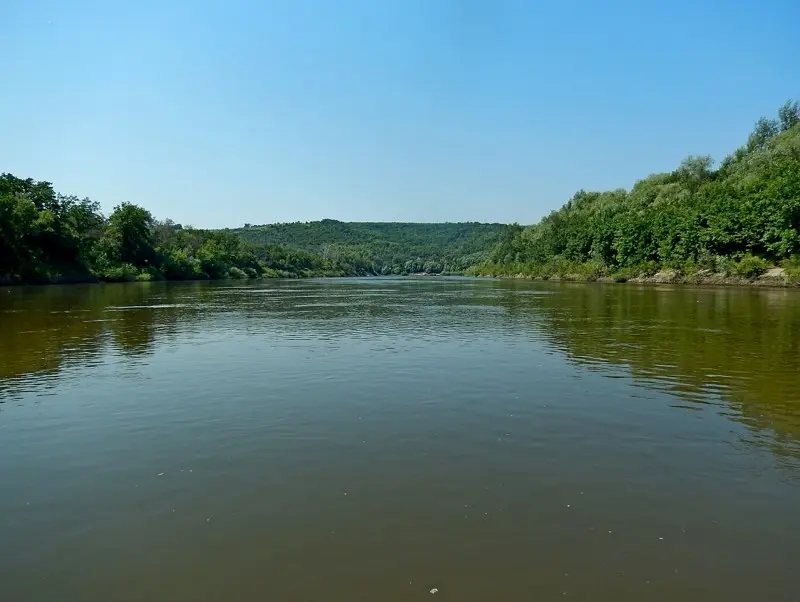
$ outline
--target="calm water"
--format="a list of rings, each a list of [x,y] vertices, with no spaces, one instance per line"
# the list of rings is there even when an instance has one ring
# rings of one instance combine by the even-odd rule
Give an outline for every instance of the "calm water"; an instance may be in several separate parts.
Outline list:
[[[393,601],[434,600],[753,601],[800,600],[800,299],[798,291],[578,285],[414,278],[285,282],[156,284],[0,289],[0,601]]]

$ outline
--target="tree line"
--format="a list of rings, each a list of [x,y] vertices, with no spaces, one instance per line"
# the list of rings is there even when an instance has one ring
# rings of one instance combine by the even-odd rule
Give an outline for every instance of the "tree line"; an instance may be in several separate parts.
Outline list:
[[[673,171],[651,175],[635,183],[632,189],[595,192],[580,190],[563,206],[532,226],[509,225],[486,262],[472,269],[473,273],[501,275],[521,274],[537,277],[577,275],[584,278],[613,277],[618,280],[649,276],[666,269],[679,275],[716,274],[754,278],[772,266],[782,266],[788,278],[800,279],[800,108],[796,101],[789,101],[780,108],[776,119],[759,118],[745,144],[726,157],[715,169],[709,156],[689,156]]]
[[[95,201],[57,193],[50,182],[25,179],[7,173],[0,175],[0,283],[45,283],[54,282],[180,280],[273,277],[346,276],[424,273],[462,273],[471,266],[484,261],[505,226],[498,224],[345,223],[332,220],[306,223],[247,226],[239,229],[209,230],[185,227],[170,220],[157,221],[149,211],[132,203],[121,203],[106,218]]]
[[[0,283],[43,283],[47,282],[181,280],[232,278],[327,276],[358,275],[359,267],[347,263],[328,260],[311,252],[269,244],[254,245],[231,232],[186,228],[169,220],[158,221],[146,209],[130,203],[122,203],[106,218],[95,201],[56,193],[49,182],[24,179],[5,173],[0,176]]]
[[[462,273],[470,267],[487,259],[489,251],[498,240],[505,226],[500,224],[474,223],[345,222],[329,219],[319,221],[253,225],[232,231],[251,242],[275,244],[308,251],[327,258],[345,262],[369,273],[383,275]]]
[[[775,119],[759,118],[745,144],[726,157],[716,169],[709,156],[689,156],[673,171],[651,175],[635,183],[632,189],[595,192],[580,190],[562,207],[532,226],[470,223],[420,224],[323,221],[253,226],[230,230],[207,230],[184,227],[169,220],[157,221],[147,209],[123,202],[106,218],[96,202],[55,192],[51,183],[4,174],[0,175],[0,282],[30,282],[172,280],[231,278],[463,273],[543,277],[570,276],[624,280],[668,270],[682,276],[713,274],[754,278],[773,266],[782,266],[787,278],[800,282],[800,106],[793,100],[781,106]]]

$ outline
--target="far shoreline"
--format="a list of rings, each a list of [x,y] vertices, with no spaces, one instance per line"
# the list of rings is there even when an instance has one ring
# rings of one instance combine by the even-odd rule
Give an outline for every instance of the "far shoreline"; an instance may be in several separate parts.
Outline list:
[[[733,288],[800,289],[800,282],[791,282],[781,268],[773,268],[766,273],[754,278],[747,278],[716,273],[699,273],[688,276],[684,276],[672,271],[662,271],[648,277],[617,278],[609,276],[589,277],[578,274],[555,275],[544,277],[520,273],[512,275],[500,275],[488,273],[470,274],[441,274],[427,273],[391,274],[386,275],[376,274],[337,276],[313,275],[294,277],[225,278],[169,279],[135,280],[127,281],[109,281],[97,279],[65,279],[50,281],[16,281],[0,280],[0,288],[10,288],[86,285],[144,284],[218,282],[229,282],[248,283],[272,281],[297,281],[314,279],[405,278],[457,277],[487,279],[506,281],[521,280],[532,282],[542,282],[588,284],[596,283],[605,284],[670,285]]]
[[[701,272],[686,276],[670,270],[662,271],[646,277],[617,278],[609,276],[589,277],[578,274],[553,275],[548,277],[534,276],[523,273],[512,275],[497,275],[489,273],[477,274],[481,278],[490,278],[502,280],[525,280],[539,282],[603,283],[608,284],[680,285],[711,287],[777,288],[784,289],[800,289],[800,282],[791,282],[782,268],[773,268],[755,278],[748,278],[737,276],[727,276],[721,273]]]

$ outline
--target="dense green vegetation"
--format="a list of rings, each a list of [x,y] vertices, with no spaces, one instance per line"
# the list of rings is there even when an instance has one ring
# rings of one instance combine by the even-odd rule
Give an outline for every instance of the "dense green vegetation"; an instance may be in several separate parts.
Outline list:
[[[419,273],[458,273],[486,259],[486,251],[495,243],[504,226],[497,224],[344,223],[330,220],[305,224],[283,224],[219,231],[185,228],[169,220],[157,221],[145,208],[122,202],[106,219],[96,202],[56,193],[50,183],[3,174],[0,178],[0,282],[36,282],[168,280],[273,277],[334,276]]]
[[[272,245],[252,245],[230,232],[185,228],[168,220],[159,222],[145,209],[129,203],[120,204],[107,219],[100,212],[98,203],[56,193],[50,183],[19,178],[5,173],[0,178],[0,282],[124,281],[162,279],[178,280],[223,278],[323,276],[349,275],[359,273],[353,266],[326,259],[309,252]]]
[[[303,250],[340,262],[357,271],[377,274],[440,273],[463,273],[468,267],[486,260],[488,251],[498,240],[504,226],[500,224],[462,223],[403,223],[343,222],[328,219],[314,222],[301,222],[254,226],[249,226],[231,231],[254,244],[275,244]]]
[[[652,175],[635,183],[631,191],[579,192],[565,205],[533,226],[468,223],[417,224],[407,223],[351,223],[332,220],[255,226],[219,231],[184,228],[168,220],[159,223],[142,207],[123,202],[106,219],[93,201],[56,193],[50,183],[0,175],[0,282],[50,282],[92,280],[123,281],[127,280],[326,276],[427,273],[469,273],[542,277],[611,278],[621,281],[667,273],[690,281],[721,277],[755,278],[774,266],[782,267],[785,281],[800,283],[800,108],[797,102],[788,102],[780,108],[777,119],[759,119],[746,144],[724,159],[716,170],[709,156],[689,156],[674,171]]]
[[[730,155],[715,170],[710,156],[689,156],[674,172],[654,174],[636,183],[630,191],[589,192],[581,190],[564,206],[530,227],[509,226],[492,252],[488,262],[473,269],[477,273],[502,275],[521,274],[538,277],[575,276],[586,278],[613,277],[618,280],[652,275],[665,269],[691,280],[692,276],[712,274],[753,278],[773,266],[783,266],[788,279],[800,280],[800,110],[797,102],[788,102],[779,110],[778,119],[759,119],[746,144]]]

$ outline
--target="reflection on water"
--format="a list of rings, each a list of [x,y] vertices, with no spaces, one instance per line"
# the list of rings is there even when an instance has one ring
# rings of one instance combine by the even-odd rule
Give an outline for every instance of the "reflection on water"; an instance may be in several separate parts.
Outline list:
[[[357,281],[307,281],[263,285],[259,287],[203,283],[6,289],[0,307],[0,390],[6,399],[32,385],[37,389],[50,378],[57,378],[61,369],[80,369],[113,352],[133,356],[147,354],[155,344],[217,328],[222,315],[229,325],[246,332],[260,327],[252,323],[271,319],[270,328],[287,336],[320,338],[370,336],[382,327],[407,337],[446,335],[452,330],[497,336],[531,337],[567,354],[577,365],[612,377],[615,370],[634,377],[639,385],[674,393],[678,406],[697,411],[697,404],[721,405],[726,415],[753,428],[751,442],[770,446],[776,453],[800,456],[800,397],[796,394],[800,372],[800,297],[795,291],[710,288],[558,285],[536,290],[529,283],[441,279],[434,281],[376,279]],[[374,323],[375,318],[385,318],[389,323]]]
[[[458,600],[575,598],[589,600],[790,600],[797,596],[794,562],[800,519],[800,296],[796,291],[560,284],[442,278],[68,286],[0,290],[0,483],[0,600],[147,600],[362,599],[404,600],[436,595]]]
[[[688,409],[700,409],[697,404],[716,404],[727,416],[752,427],[751,442],[770,446],[776,453],[800,456],[800,397],[796,394],[800,380],[800,295],[795,291],[776,289],[763,290],[677,287],[587,286],[564,285],[559,296],[539,298],[538,307],[546,312],[547,324],[540,330],[553,347],[563,350],[579,365],[609,375],[616,366],[636,379],[637,384],[670,392],[680,399],[677,404]]]

